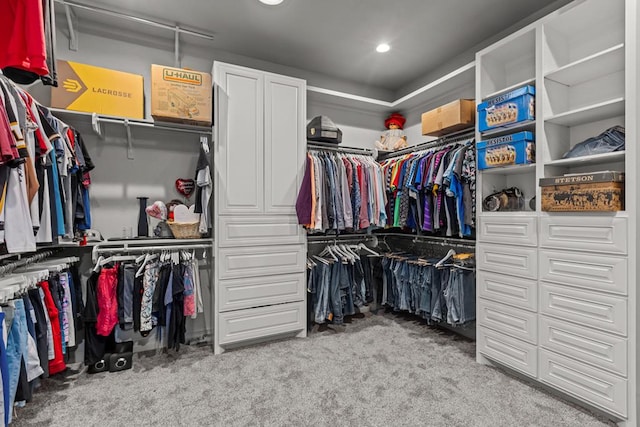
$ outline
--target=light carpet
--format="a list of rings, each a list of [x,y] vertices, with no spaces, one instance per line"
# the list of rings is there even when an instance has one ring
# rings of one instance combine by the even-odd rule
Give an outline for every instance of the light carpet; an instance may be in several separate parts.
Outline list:
[[[116,373],[81,374],[74,378],[48,378],[34,396],[34,400],[16,414],[13,426],[55,426],[190,425],[240,426],[249,425],[272,426],[390,426],[577,426],[584,427],[610,425],[587,412],[553,397],[493,368],[475,363],[475,343],[391,314],[356,319],[341,333],[326,331],[313,334],[307,339],[291,339],[231,351],[215,357],[210,348],[183,347],[179,353],[135,356],[133,370]]]

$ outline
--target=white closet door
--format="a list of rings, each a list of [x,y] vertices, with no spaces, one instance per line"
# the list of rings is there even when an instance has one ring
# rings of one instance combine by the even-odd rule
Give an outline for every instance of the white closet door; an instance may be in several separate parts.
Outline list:
[[[219,112],[220,123],[215,123],[219,128],[216,155],[219,173],[219,213],[223,215],[228,214],[258,214],[264,212],[264,193],[263,189],[264,169],[263,159],[264,141],[264,78],[262,73],[245,68],[215,63],[214,68],[214,75],[220,90],[224,92],[227,103],[225,113]],[[216,107],[225,108],[221,105]]]
[[[275,214],[283,214],[294,215],[296,199],[303,173],[306,149],[306,133],[305,129],[306,115],[306,83],[302,80],[278,75],[266,74],[265,79],[265,183],[265,212]]]

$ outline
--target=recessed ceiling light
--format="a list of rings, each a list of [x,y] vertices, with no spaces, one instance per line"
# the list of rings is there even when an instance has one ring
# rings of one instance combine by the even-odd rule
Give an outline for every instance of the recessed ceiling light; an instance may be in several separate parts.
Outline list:
[[[384,53],[389,51],[390,50],[390,46],[389,45],[385,43],[381,43],[376,47],[376,51],[380,53]]]
[[[282,0],[258,0],[264,4],[269,5],[278,5],[284,1]]]

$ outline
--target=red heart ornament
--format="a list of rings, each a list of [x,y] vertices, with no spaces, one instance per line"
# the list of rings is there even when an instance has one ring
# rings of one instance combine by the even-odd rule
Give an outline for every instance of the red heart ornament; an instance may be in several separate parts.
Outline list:
[[[195,188],[195,181],[192,179],[178,179],[175,181],[175,185],[178,192],[187,198],[189,198],[193,192]]]

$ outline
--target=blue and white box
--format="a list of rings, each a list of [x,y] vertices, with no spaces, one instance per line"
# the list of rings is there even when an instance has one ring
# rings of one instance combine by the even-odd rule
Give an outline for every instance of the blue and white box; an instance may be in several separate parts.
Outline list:
[[[535,145],[533,133],[526,131],[504,136],[477,142],[478,169],[480,170],[513,165],[535,163]]]
[[[479,131],[482,132],[492,129],[512,126],[515,124],[535,119],[535,86],[529,85],[490,99],[478,105],[477,109],[478,113],[478,121]]]

